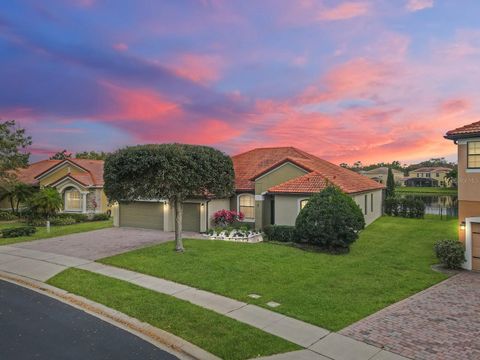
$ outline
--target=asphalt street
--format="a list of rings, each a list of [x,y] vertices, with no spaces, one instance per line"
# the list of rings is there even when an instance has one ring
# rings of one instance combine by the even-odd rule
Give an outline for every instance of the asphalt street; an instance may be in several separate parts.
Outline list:
[[[162,350],[130,333],[59,301],[25,288],[0,280],[0,360],[27,360],[38,359],[61,360],[65,359],[84,360],[108,359],[123,360],[150,359],[173,360],[178,358]]]

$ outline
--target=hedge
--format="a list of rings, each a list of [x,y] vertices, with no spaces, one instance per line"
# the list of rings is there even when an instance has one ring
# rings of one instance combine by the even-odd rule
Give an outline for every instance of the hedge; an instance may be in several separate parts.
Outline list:
[[[424,218],[425,212],[425,206],[424,202],[418,199],[408,198],[399,198],[394,197],[385,199],[385,213],[390,216],[397,216],[407,218]]]
[[[4,238],[11,238],[25,236],[29,236],[33,235],[36,231],[36,228],[32,226],[24,226],[20,227],[6,228],[1,230],[2,236]]]
[[[269,241],[288,242],[296,242],[296,232],[294,226],[280,225],[268,225],[263,230],[266,236]]]

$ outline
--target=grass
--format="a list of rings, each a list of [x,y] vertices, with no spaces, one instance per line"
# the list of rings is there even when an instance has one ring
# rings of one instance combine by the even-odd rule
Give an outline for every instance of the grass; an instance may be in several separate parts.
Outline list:
[[[100,260],[104,263],[133,270],[207,290],[233,298],[263,306],[269,301],[275,301],[281,304],[275,311],[336,331],[381,309],[445,279],[446,275],[432,271],[430,265],[436,263],[433,251],[433,244],[438,239],[457,238],[457,219],[443,221],[433,216],[422,220],[384,217],[379,219],[362,232],[358,241],[353,245],[349,254],[337,255],[307,252],[292,247],[267,243],[251,244],[201,240],[185,240],[186,253],[174,253],[174,243],[168,243],[141,249]],[[259,300],[250,299],[247,295],[253,293],[263,295]]]
[[[394,192],[401,193],[407,193],[424,194],[447,195],[457,195],[459,191],[455,188],[430,187],[397,187]]]
[[[112,227],[114,223],[110,220],[105,221],[94,221],[62,226],[51,226],[50,233],[47,232],[46,227],[37,227],[37,232],[31,236],[27,236],[12,238],[0,238],[0,245],[4,245],[28,241],[36,240],[83,232],[95,230]],[[18,221],[0,222],[0,232],[2,228],[6,228],[22,226],[26,226],[26,224]]]
[[[224,359],[239,360],[297,350],[301,348],[296,345],[255,328],[185,301],[149,290],[129,283],[78,269],[68,269],[50,279],[48,283],[84,297],[88,298],[174,334]]]

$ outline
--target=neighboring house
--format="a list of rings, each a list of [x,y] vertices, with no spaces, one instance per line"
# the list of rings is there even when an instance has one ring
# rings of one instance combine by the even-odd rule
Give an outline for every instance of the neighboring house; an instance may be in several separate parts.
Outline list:
[[[361,174],[370,178],[382,184],[387,184],[388,174],[389,167],[379,167],[374,169],[366,171],[361,172]],[[393,174],[395,183],[397,186],[401,186],[403,184],[402,182],[404,177],[404,173],[401,171],[394,169],[392,169]]]
[[[459,237],[460,241],[465,244],[466,254],[466,261],[464,265],[465,269],[480,271],[480,121],[448,132],[444,138],[454,141],[458,146],[458,199],[460,230]]]
[[[215,211],[223,209],[234,209],[242,212],[245,216],[244,222],[258,229],[270,224],[285,225],[293,225],[300,210],[307,203],[310,196],[321,191],[330,184],[338,187],[353,198],[363,211],[367,225],[382,215],[383,195],[384,186],[366,177],[333,164],[293,147],[278,147],[276,148],[258,148],[232,157],[235,173],[235,195],[225,199],[190,199],[185,202],[183,227],[187,231],[205,231],[209,228],[212,216]],[[116,225],[151,228],[167,231],[174,231],[174,215],[171,206],[164,200],[121,203],[118,210]]]
[[[423,167],[418,169],[410,171],[409,176],[405,181],[405,186],[414,187],[452,187],[453,183],[446,178],[446,175],[453,169],[445,167]]]
[[[47,186],[56,188],[61,195],[64,201],[64,207],[63,212],[78,213],[97,213],[106,212],[109,208],[107,199],[103,191],[103,160],[72,159],[64,160],[45,160],[30,164],[27,168],[21,169],[17,171],[17,176],[18,180],[24,183],[39,187],[45,187]],[[9,204],[7,200],[3,200],[0,204],[0,208],[6,209],[10,208]]]

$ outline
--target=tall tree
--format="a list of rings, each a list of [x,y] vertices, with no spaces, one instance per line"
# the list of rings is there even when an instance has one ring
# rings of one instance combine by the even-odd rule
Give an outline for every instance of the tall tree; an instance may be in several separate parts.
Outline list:
[[[229,197],[234,191],[234,172],[231,158],[223,153],[210,147],[193,145],[177,144],[161,144],[159,145],[142,145],[120,149],[106,158],[104,169],[104,190],[109,200],[118,202],[125,201],[134,201],[140,199],[168,199],[175,209],[175,235],[177,251],[184,251],[182,236],[183,203],[187,198],[212,196],[219,197]]]
[[[10,204],[12,212],[19,214],[20,204],[25,204],[28,202],[35,192],[35,188],[31,185],[25,184],[15,180],[11,180],[4,183],[1,187],[0,196],[0,200],[7,198]]]
[[[100,160],[105,160],[109,153],[101,151],[102,152],[92,151],[83,151],[85,152],[76,153],[74,158],[81,159]]]
[[[72,158],[72,154],[70,153],[65,149],[61,151],[56,153],[48,159],[53,160],[63,160],[67,159]]]
[[[14,120],[9,121],[0,122],[0,183],[11,180],[15,178],[15,174],[13,170],[28,166],[28,164],[30,153],[26,150],[32,143],[31,137],[26,135],[25,129],[17,128]]]
[[[386,190],[386,194],[387,198],[390,198],[395,196],[395,181],[392,169],[390,167],[388,170],[387,182],[386,186],[387,186]]]
[[[448,185],[451,185],[456,187],[458,183],[458,171],[457,167],[455,167],[449,172],[445,175],[445,180],[448,181],[449,184]],[[447,184],[445,184],[446,185],[447,187]]]
[[[49,187],[45,187],[31,197],[29,201],[29,206],[32,211],[42,217],[44,217],[47,222],[47,231],[50,231],[49,222],[50,217],[56,214],[63,206],[63,201],[58,191],[54,188]]]

